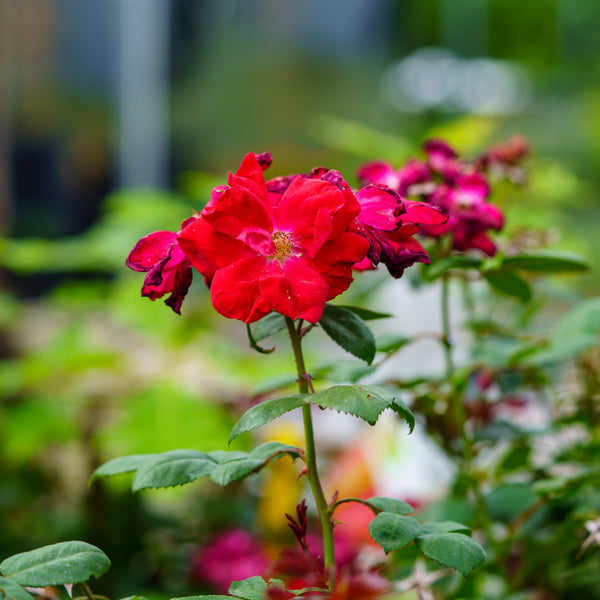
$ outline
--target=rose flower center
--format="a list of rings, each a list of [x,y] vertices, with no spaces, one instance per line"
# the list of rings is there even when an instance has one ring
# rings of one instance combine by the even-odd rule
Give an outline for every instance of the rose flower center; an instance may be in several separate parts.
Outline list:
[[[272,239],[275,246],[275,253],[274,258],[279,261],[282,261],[294,255],[294,244],[292,236],[288,233],[281,231],[275,231],[272,235]]]

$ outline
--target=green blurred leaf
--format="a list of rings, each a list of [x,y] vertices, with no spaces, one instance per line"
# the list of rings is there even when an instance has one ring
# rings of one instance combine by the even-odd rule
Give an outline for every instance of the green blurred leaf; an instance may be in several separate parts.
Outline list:
[[[388,353],[394,352],[411,343],[412,339],[409,337],[400,334],[390,333],[386,333],[377,338],[376,343],[377,350],[381,352]]]
[[[409,514],[414,511],[413,507],[408,503],[403,500],[385,497],[372,497],[366,501],[385,512],[402,515]]]
[[[422,523],[420,536],[429,534],[448,533],[461,533],[470,535],[471,529],[465,525],[454,521],[449,521],[435,522],[432,521],[428,522]]]
[[[532,294],[531,285],[513,271],[489,271],[484,274],[485,278],[494,289],[502,293],[519,299],[525,302],[530,301]]]
[[[575,254],[560,251],[538,250],[539,251],[512,256],[507,256],[502,259],[502,266],[537,272],[546,273],[573,272],[581,272],[589,269],[588,263],[581,257]]]
[[[90,483],[93,483],[96,479],[115,475],[133,472],[146,463],[159,456],[158,454],[141,454],[139,455],[132,455],[120,457],[110,460],[98,467],[92,474],[90,479]]]
[[[133,477],[132,488],[134,492],[149,488],[159,488],[172,487],[187,484],[202,476],[210,475],[218,463],[212,456],[197,450],[173,450],[158,455],[141,464]]]
[[[482,547],[469,537],[459,533],[432,533],[419,536],[416,540],[416,544],[426,557],[432,559],[440,564],[458,570],[464,577],[477,567],[485,562],[486,556],[485,552]]]
[[[366,421],[373,426],[384,409],[390,408],[407,421],[411,432],[415,424],[414,416],[405,404],[394,395],[381,387],[357,385],[337,385],[304,397],[304,402],[350,414]]]
[[[360,123],[328,115],[319,115],[313,119],[312,128],[313,134],[317,140],[335,149],[355,155],[366,160],[371,160],[375,157],[385,160],[400,161],[415,152],[413,147],[407,139],[379,131]]]
[[[375,356],[375,341],[372,332],[363,320],[353,312],[345,308],[330,304],[326,304],[321,318],[319,323],[324,330],[338,345],[358,358],[370,364]]]
[[[386,512],[381,512],[369,523],[369,532],[371,536],[384,550],[386,554],[403,547],[407,545],[413,541],[421,531],[421,527],[418,521],[412,517]]]
[[[277,442],[268,442],[257,447],[248,454],[240,452],[221,453],[221,457],[217,459],[219,463],[211,473],[211,480],[220,485],[224,486],[234,481],[242,479],[253,473],[258,471],[271,461],[287,455],[295,458],[299,456],[299,452],[298,448]]]
[[[266,582],[259,576],[254,576],[247,579],[239,581],[233,581],[229,589],[229,593],[245,600],[264,600],[267,587]]]
[[[520,514],[534,505],[538,499],[536,495],[528,484],[522,483],[507,483],[499,486],[487,494],[484,499],[491,518],[506,523],[510,522]]]
[[[87,581],[92,576],[99,577],[109,569],[111,560],[98,548],[88,543],[77,541],[71,541],[54,544],[12,556],[0,563],[0,573],[15,582],[23,586],[42,587]]]
[[[319,362],[311,371],[315,380],[321,380],[325,379],[334,383],[353,383],[359,380],[363,377],[372,373],[376,370],[376,366],[372,364],[370,365],[354,360],[332,360]]]
[[[4,600],[34,600],[34,597],[30,594],[17,583],[7,578],[0,576],[0,597]]]
[[[443,258],[435,261],[429,266],[424,268],[424,272],[427,279],[431,281],[439,277],[451,269],[459,269],[463,270],[468,269],[480,269],[484,263],[482,259],[475,257],[464,255],[459,255]]]
[[[243,415],[234,426],[229,437],[229,443],[243,433],[253,430],[279,417],[284,414],[301,406],[304,404],[304,394],[298,394],[296,395],[282,398],[266,400],[252,407],[247,411]]]

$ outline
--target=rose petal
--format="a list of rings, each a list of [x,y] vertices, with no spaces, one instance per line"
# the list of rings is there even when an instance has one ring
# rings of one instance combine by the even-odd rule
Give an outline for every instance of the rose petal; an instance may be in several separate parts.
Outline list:
[[[133,248],[126,260],[126,265],[133,270],[141,272],[148,272],[155,264],[164,259],[170,247],[176,240],[177,234],[169,231],[156,231],[140,239]]]
[[[274,310],[293,319],[301,318],[313,323],[319,322],[329,291],[329,286],[325,280],[301,258],[292,257],[281,263],[273,260],[260,280],[260,289],[264,297]]]
[[[238,319],[246,323],[250,323],[258,320],[270,312],[272,308],[262,295],[259,285],[259,281],[267,266],[267,260],[263,257],[250,257],[238,261],[224,268],[217,270],[212,280],[210,291],[212,304],[216,311],[227,318]]]

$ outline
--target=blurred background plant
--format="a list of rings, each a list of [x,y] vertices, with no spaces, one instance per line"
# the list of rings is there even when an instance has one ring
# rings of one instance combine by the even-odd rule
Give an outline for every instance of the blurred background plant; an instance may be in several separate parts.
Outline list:
[[[274,152],[270,176],[308,170],[319,163],[350,176],[363,161],[380,157],[400,166],[429,137],[444,137],[464,156],[474,157],[490,143],[520,131],[534,148],[525,189],[497,186],[495,200],[507,214],[504,247],[552,244],[587,257],[590,274],[534,282],[535,294],[492,295],[481,285],[466,310],[453,314],[455,324],[469,322],[458,336],[457,371],[451,390],[438,388],[443,354],[432,359],[427,339],[406,347],[402,339],[434,329],[438,300],[427,295],[427,270],[413,269],[405,281],[388,284],[375,273],[362,274],[351,292],[351,300],[396,315],[397,337],[380,348],[393,354],[378,371],[380,379],[396,379],[427,423],[417,438],[402,438],[393,424],[378,441],[360,429],[351,448],[341,442],[356,425],[348,421],[337,436],[326,421],[324,427],[332,445],[331,485],[349,494],[395,493],[442,518],[452,518],[488,532],[506,572],[488,572],[459,590],[453,579],[444,593],[501,598],[523,585],[551,598],[577,590],[579,598],[598,597],[597,548],[578,550],[600,514],[600,504],[586,470],[598,451],[598,320],[595,300],[579,301],[598,293],[599,240],[597,234],[600,143],[600,42],[596,33],[600,10],[597,0],[460,0],[322,0],[309,2],[226,0],[4,0],[0,5],[2,88],[0,104],[0,499],[0,557],[63,539],[84,539],[101,547],[113,560],[112,573],[101,581],[108,593],[187,594],[211,587],[193,568],[199,551],[225,532],[268,530],[279,543],[291,543],[283,513],[294,513],[299,494],[293,469],[275,465],[265,472],[263,483],[222,490],[200,483],[189,489],[131,494],[119,479],[88,489],[87,480],[94,467],[113,456],[188,447],[210,450],[224,448],[233,422],[249,403],[294,379],[286,352],[276,352],[267,362],[247,348],[244,330],[213,313],[204,287],[194,284],[180,319],[157,303],[139,300],[139,277],[124,268],[124,259],[137,239],[155,229],[172,229],[208,200],[209,192],[248,150]],[[436,417],[443,401],[459,390],[466,396],[469,426],[481,450],[459,474],[482,478],[485,496],[471,503],[469,487],[452,465],[456,433]],[[340,360],[315,370],[324,380],[341,381],[371,376],[371,368]],[[411,473],[401,485],[397,466],[409,464],[416,447],[430,458],[428,475]],[[299,435],[293,421],[263,435],[285,441]],[[331,350],[321,335],[309,350],[312,365]],[[513,422],[528,409],[539,420],[533,432]],[[534,579],[554,559],[551,582]],[[369,456],[387,456],[378,471]]]

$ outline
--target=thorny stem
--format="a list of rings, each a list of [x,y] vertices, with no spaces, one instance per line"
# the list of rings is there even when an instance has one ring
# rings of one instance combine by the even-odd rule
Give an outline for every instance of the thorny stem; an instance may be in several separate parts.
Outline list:
[[[333,589],[335,582],[335,559],[333,539],[333,527],[330,519],[328,505],[320,481],[317,468],[316,453],[312,421],[311,406],[305,404],[302,408],[305,438],[305,460],[311,489],[320,518],[322,533],[325,570],[328,578],[329,588]],[[298,386],[300,393],[309,393],[309,380],[305,367],[301,344],[301,332],[296,328],[292,319],[285,317],[296,364],[298,376]]]

